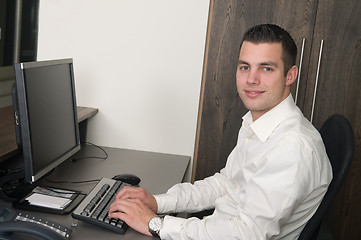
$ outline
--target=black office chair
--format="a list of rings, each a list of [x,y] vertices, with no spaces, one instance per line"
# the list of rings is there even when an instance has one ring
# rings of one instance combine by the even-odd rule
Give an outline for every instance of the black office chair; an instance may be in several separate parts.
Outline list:
[[[331,204],[345,177],[352,161],[354,149],[354,137],[352,127],[346,118],[340,115],[336,114],[328,118],[323,125],[320,130],[321,135],[325,145],[327,154],[331,162],[333,174],[333,178],[325,195],[320,205],[315,213],[305,226],[298,239],[301,240],[309,240],[316,239],[319,231],[322,220]]]

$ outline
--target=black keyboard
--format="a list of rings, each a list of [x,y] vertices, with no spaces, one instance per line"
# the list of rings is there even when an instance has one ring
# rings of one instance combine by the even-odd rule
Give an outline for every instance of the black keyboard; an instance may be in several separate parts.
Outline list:
[[[131,185],[120,181],[112,180],[114,179],[103,178],[92,190],[87,196],[72,213],[72,217],[81,221],[96,225],[113,231],[122,234],[126,231],[127,227],[126,223],[120,219],[110,218],[108,215],[109,206],[114,200],[117,193],[122,187]]]

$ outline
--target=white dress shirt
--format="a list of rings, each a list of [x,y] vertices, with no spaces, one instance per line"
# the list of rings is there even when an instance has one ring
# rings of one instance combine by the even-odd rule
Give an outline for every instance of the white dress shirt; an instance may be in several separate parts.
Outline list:
[[[276,239],[297,239],[304,226],[317,209],[325,193],[332,178],[332,170],[320,134],[304,116],[294,102],[290,94],[286,99],[254,122],[249,111],[243,118],[243,123],[239,132],[237,144],[229,156],[225,167],[218,173],[203,180],[197,181],[193,184],[187,183],[178,184],[169,189],[166,194],[155,195],[159,213],[178,212],[193,212],[211,208],[216,208],[213,214],[201,220],[197,218],[182,218],[166,216],[160,233],[161,239],[192,239],[196,240],[217,239],[241,239],[245,240]]]

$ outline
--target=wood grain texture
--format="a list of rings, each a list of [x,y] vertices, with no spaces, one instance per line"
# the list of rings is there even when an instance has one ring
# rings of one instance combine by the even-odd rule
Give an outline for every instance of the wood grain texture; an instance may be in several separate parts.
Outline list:
[[[98,109],[97,108],[83,107],[78,106],[77,109],[78,121],[79,123],[97,114],[98,113]]]
[[[15,155],[18,151],[17,144],[16,145],[15,127],[13,115],[13,108],[12,106],[8,106],[0,109],[0,162],[1,162]]]
[[[310,120],[321,39],[325,39],[321,63],[313,123],[319,129],[326,119],[333,114],[338,113],[344,115],[350,122],[353,128],[356,142],[354,157],[349,173],[334,202],[330,215],[334,239],[361,239],[361,228],[358,226],[361,222],[361,100],[360,96],[361,90],[360,78],[361,74],[361,2],[357,0],[328,0],[298,1],[276,0],[272,1],[252,0],[212,0],[210,7],[209,22],[203,75],[201,96],[192,181],[210,176],[224,167],[228,155],[235,145],[242,116],[246,111],[237,94],[235,80],[236,68],[242,35],[249,27],[262,23],[275,23],[288,30],[295,40],[300,52],[303,37],[305,40],[305,45],[299,91],[297,104]],[[293,96],[295,96],[295,83],[292,87]]]
[[[360,136],[361,130],[361,86],[360,82],[361,72],[361,2],[354,0],[319,0],[319,8],[315,27],[314,42],[312,52],[318,53],[312,56],[309,70],[310,74],[309,83],[306,90],[306,99],[304,111],[306,116],[310,116],[311,112],[311,103],[316,76],[316,69],[321,38],[324,42],[318,84],[313,123],[319,129],[324,121],[333,114],[338,113],[344,115],[350,122],[354,130],[355,142],[355,149],[353,161],[346,179],[337,196],[332,207],[330,217],[334,235],[334,239],[361,239],[361,229],[359,226],[361,222],[361,151],[360,153],[361,140]]]

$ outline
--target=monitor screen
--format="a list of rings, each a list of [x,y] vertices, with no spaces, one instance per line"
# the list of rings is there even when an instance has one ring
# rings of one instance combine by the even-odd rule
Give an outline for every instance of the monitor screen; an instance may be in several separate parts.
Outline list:
[[[72,59],[31,62],[15,64],[15,82],[13,94],[17,141],[24,160],[25,181],[30,183],[35,181],[47,173],[74,154],[80,149],[80,140],[77,116],[77,110]]]

